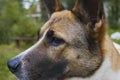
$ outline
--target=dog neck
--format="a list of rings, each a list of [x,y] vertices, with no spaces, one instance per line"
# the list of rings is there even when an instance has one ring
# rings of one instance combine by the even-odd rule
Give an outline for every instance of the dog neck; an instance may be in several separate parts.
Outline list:
[[[96,73],[91,76],[86,78],[81,78],[77,77],[66,79],[64,80],[120,80],[120,76],[119,78],[120,72],[120,63],[118,63],[120,60],[120,56],[118,52],[114,46],[113,43],[107,34],[106,34],[105,38],[101,46],[102,46],[102,49],[104,58],[103,62],[101,66],[101,67],[95,72]]]
[[[120,55],[118,51],[113,44],[112,40],[110,39],[108,35],[106,35],[103,45],[103,49],[104,53],[103,54],[105,58],[109,58],[111,63],[111,69],[116,72],[120,70],[120,63],[118,63],[120,60]]]

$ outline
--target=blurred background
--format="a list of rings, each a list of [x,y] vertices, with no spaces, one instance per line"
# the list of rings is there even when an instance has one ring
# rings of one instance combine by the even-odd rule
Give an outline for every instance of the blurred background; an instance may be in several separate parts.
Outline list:
[[[23,51],[36,42],[38,37],[37,35],[40,28],[48,19],[49,17],[48,12],[44,3],[44,0],[0,0],[0,80],[16,80],[15,76],[11,74],[8,69],[6,64],[9,59]],[[106,21],[108,24],[108,32],[111,37],[116,43],[120,44],[120,0],[104,0],[104,6],[106,17]],[[74,0],[61,0],[62,3],[66,8],[71,10],[73,8],[74,4]]]

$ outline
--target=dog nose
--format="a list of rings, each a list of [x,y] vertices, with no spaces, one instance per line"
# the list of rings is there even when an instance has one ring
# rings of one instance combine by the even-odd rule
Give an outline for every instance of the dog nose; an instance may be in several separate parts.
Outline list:
[[[8,61],[8,67],[12,73],[14,73],[18,71],[21,65],[21,63],[19,59],[17,58],[13,59],[12,59]]]

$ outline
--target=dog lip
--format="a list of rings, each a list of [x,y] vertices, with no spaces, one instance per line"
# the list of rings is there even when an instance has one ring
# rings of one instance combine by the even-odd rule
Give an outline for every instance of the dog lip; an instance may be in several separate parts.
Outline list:
[[[26,75],[21,75],[24,74],[20,72],[16,72],[15,75],[18,80],[28,80],[30,79],[26,79],[28,78],[24,76]]]

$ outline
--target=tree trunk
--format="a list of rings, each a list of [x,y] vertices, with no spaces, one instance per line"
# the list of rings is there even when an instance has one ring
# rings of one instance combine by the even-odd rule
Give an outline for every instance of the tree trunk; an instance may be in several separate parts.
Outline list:
[[[44,0],[40,0],[40,4],[41,14],[41,19],[44,24],[48,19],[48,12],[46,6],[44,2]]]

